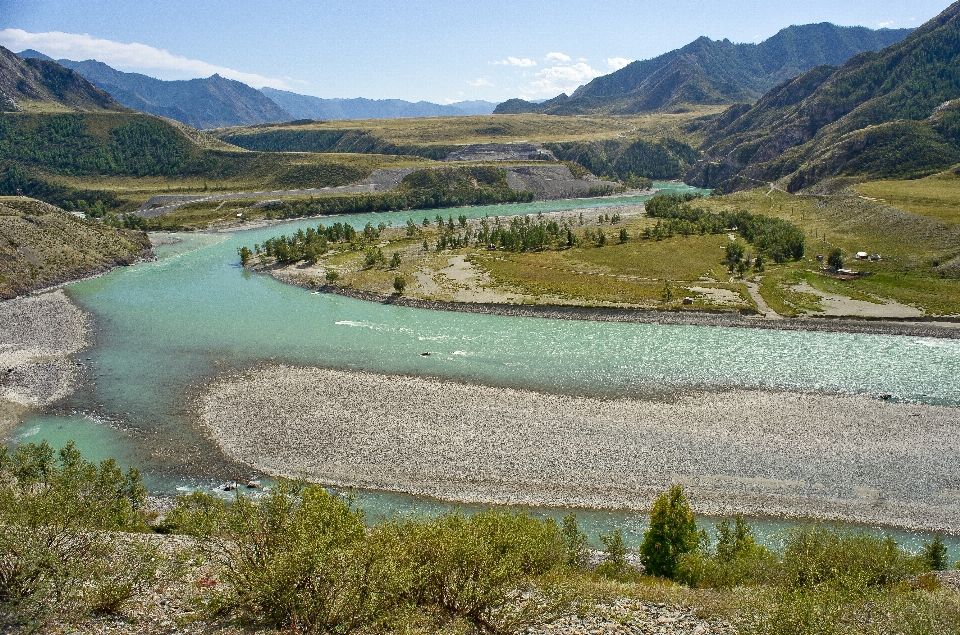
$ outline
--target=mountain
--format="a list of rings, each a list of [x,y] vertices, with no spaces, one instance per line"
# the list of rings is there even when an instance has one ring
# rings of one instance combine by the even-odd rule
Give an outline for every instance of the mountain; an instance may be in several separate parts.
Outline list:
[[[95,60],[78,62],[62,59],[57,63],[75,71],[111,95],[121,104],[132,109],[173,119],[199,129],[292,120],[289,114],[259,91],[239,82],[216,75],[203,79],[164,81],[136,73],[125,73]],[[35,55],[35,51],[24,51],[23,55]]]
[[[5,48],[0,47],[0,112],[39,111],[121,111],[126,110],[105,92],[99,89],[75,72],[49,60],[35,59],[23,59]]]
[[[907,29],[874,31],[863,27],[841,27],[827,23],[788,27],[760,44],[735,44],[727,40],[717,41],[702,37],[683,47],[650,60],[636,61],[613,73],[596,78],[569,96],[564,94],[538,105],[516,99],[500,104],[495,112],[501,114],[528,112],[567,115],[599,111],[620,114],[673,109],[688,104],[724,104],[753,101],[781,82],[823,64],[840,65],[859,52],[879,50],[902,40],[911,31]]]
[[[736,106],[723,114],[708,132],[704,156],[687,175],[686,180],[697,185],[731,190],[755,187],[758,182],[781,181],[792,192],[831,177],[850,175],[887,176],[918,176],[947,168],[960,160],[960,1],[901,41],[878,52],[862,52],[839,68],[821,66],[774,88],[753,106]]]
[[[362,98],[346,99],[326,99],[269,88],[262,88],[262,92],[297,119],[333,120],[409,118],[492,114],[496,104],[483,101],[460,102],[455,104],[442,105],[424,101],[414,102],[393,99],[381,100],[374,100]]]

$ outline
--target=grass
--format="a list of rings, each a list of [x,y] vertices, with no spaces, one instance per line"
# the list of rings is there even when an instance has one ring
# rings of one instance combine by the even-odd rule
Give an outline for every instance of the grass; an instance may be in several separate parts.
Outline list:
[[[878,200],[908,212],[952,224],[960,224],[960,179],[952,172],[915,180],[892,180],[867,182],[855,185],[854,189],[861,194]]]
[[[627,136],[651,140],[669,136],[690,141],[699,141],[687,131],[687,126],[698,117],[720,113],[724,107],[706,106],[685,113],[673,114],[657,113],[629,116],[597,116],[563,117],[535,114],[406,119],[385,119],[318,122],[297,126],[287,124],[219,129],[213,133],[220,137],[241,133],[246,134],[280,129],[341,131],[353,130],[371,133],[377,137],[396,144],[443,145],[523,141],[536,142],[586,141],[618,138]]]
[[[373,154],[253,153],[235,153],[243,159],[243,165],[236,173],[224,175],[193,175],[181,177],[150,176],[142,177],[102,175],[72,176],[45,174],[45,179],[74,189],[110,192],[127,202],[124,211],[131,211],[155,195],[172,194],[204,194],[308,188],[328,185],[324,183],[312,184],[309,170],[314,166],[333,166],[355,171],[362,177],[380,169],[430,166],[436,163],[423,158]],[[266,193],[256,199],[277,198]]]
[[[780,191],[768,192],[768,187],[751,191],[704,199],[697,204],[714,211],[742,209],[787,219],[801,227],[806,235],[807,254],[803,260],[768,272],[761,286],[761,294],[774,310],[791,316],[814,307],[812,299],[789,289],[803,279],[818,290],[872,302],[890,300],[921,308],[929,315],[960,315],[960,279],[939,275],[935,268],[960,254],[960,225],[947,226],[928,215],[919,215],[907,209],[901,210],[854,196],[795,196]],[[871,274],[857,280],[841,281],[823,278],[819,274],[820,265],[814,257],[838,246],[852,267]],[[881,254],[882,262],[853,261],[854,254],[861,251]]]

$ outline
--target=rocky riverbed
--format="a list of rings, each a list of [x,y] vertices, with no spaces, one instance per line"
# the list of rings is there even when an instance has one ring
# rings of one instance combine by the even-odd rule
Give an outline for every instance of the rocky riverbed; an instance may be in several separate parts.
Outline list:
[[[24,296],[0,302],[0,372],[0,439],[4,436],[27,410],[48,405],[70,393],[79,368],[70,356],[89,346],[89,317],[71,302],[62,290],[31,296]]]
[[[397,491],[467,502],[568,507],[647,509],[655,496],[675,482],[683,484],[697,513],[720,516],[738,513],[771,517],[836,519],[926,530],[960,532],[960,408],[890,402],[867,396],[761,391],[691,392],[660,400],[587,398],[464,384],[434,379],[309,368],[274,366],[214,381],[199,403],[203,428],[228,456],[270,474],[302,477],[325,484]]]

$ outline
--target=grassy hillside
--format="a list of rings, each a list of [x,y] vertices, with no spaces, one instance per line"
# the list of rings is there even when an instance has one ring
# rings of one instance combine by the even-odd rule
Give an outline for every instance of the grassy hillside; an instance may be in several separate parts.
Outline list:
[[[96,222],[86,221],[52,206],[36,200],[18,197],[0,197],[0,298],[6,299],[34,290],[101,272],[119,265],[131,264],[149,252],[150,244],[145,234],[112,228]]]
[[[102,113],[34,114],[17,113],[0,115],[0,195],[26,194],[66,208],[102,215],[106,212],[130,212],[154,194],[175,193],[284,189],[341,185],[361,180],[380,167],[401,167],[425,163],[394,156],[260,153],[244,151],[178,123],[139,113]]]
[[[23,60],[4,47],[0,47],[0,112],[64,112],[87,111],[121,111],[126,110],[111,98],[109,94],[97,88],[78,74],[49,60],[33,59]]]
[[[702,141],[696,121],[702,117],[715,115],[724,109],[718,107],[705,107],[675,114],[657,113],[624,117],[594,117],[560,118],[535,114],[502,116],[498,115],[448,118],[305,122],[277,125],[222,129],[212,132],[219,138],[235,145],[255,150],[324,152],[336,151],[402,153],[441,158],[455,146],[482,143],[505,143],[517,141],[540,143],[585,142],[629,137],[653,141],[663,137],[671,137],[695,144]],[[396,147],[390,152],[386,150],[391,146]]]
[[[960,95],[960,73],[956,62],[960,49],[960,3],[956,3],[902,41],[877,53],[860,54],[835,71],[824,66],[774,89],[749,110],[738,109],[719,119],[727,124],[712,131],[702,161],[686,176],[689,183],[728,190],[754,188],[758,182],[780,181],[792,192],[831,177],[855,175],[872,177],[923,176],[934,173],[960,161],[960,116],[955,105],[945,103]]]

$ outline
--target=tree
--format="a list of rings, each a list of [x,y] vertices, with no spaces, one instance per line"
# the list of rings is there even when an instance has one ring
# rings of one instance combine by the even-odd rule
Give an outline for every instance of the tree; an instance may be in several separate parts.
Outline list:
[[[571,512],[562,518],[560,532],[563,540],[566,556],[567,565],[573,568],[581,568],[586,564],[587,546],[587,535],[580,530],[577,522],[575,513]]]
[[[828,266],[838,269],[843,268],[844,264],[844,259],[841,251],[839,248],[835,248],[828,254],[827,262]]]
[[[339,273],[331,268],[326,271],[325,277],[328,283],[332,283],[336,282],[339,278]]]
[[[673,485],[668,493],[663,493],[654,503],[650,516],[650,528],[645,534],[640,550],[647,572],[653,575],[672,578],[676,572],[679,559],[682,555],[697,550],[700,539],[695,519],[680,485]]]
[[[396,276],[393,285],[396,293],[402,295],[405,289],[406,283],[405,278],[401,276]]]
[[[399,252],[395,251],[392,256],[390,263],[390,268],[395,269],[399,267],[401,263],[401,258]]]
[[[947,568],[947,549],[940,534],[937,534],[932,541],[924,545],[923,557],[926,565],[932,570],[937,571],[943,570]]]
[[[627,242],[629,237],[626,228],[621,228],[620,232],[619,233],[619,239],[621,244]]]
[[[241,265],[245,267],[251,256],[251,250],[247,246],[243,246],[238,249],[238,254],[240,258]]]
[[[745,254],[745,247],[742,243],[734,242],[730,242],[725,249],[725,261],[728,266],[731,273],[735,270],[736,266],[742,261]]]

